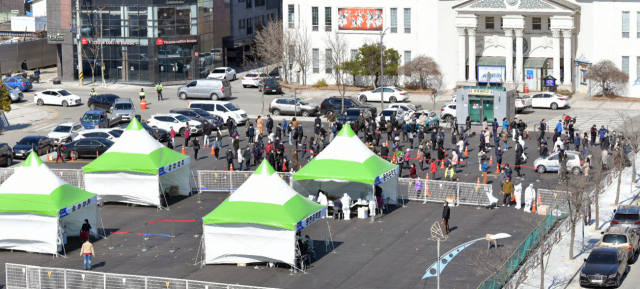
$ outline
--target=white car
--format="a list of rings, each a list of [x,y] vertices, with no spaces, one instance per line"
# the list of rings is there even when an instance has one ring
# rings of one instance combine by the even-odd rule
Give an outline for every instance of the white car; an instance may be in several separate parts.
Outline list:
[[[380,87],[376,89],[371,91],[366,91],[362,92],[358,95],[358,99],[362,102],[373,101],[380,101],[383,96],[383,101],[392,103],[405,101],[409,99],[408,92],[396,87]]]
[[[393,114],[396,113],[396,121],[400,123],[404,121],[404,114],[402,110],[397,108],[387,108],[383,110],[382,110],[375,119],[378,124],[382,118],[380,117],[384,117],[385,121],[390,121]]]
[[[69,122],[61,123],[46,136],[53,139],[55,144],[59,144],[71,142],[79,133],[85,131],[84,127],[81,123]]]
[[[242,79],[242,84],[244,88],[251,87],[258,87],[260,83],[261,80],[267,78],[267,74],[263,73],[259,74],[255,73],[247,73]]]
[[[67,91],[63,89],[48,89],[43,91],[34,93],[34,102],[39,105],[50,104],[57,105],[61,105],[65,107],[69,106],[80,105],[81,101],[80,97]]]
[[[236,80],[236,72],[233,68],[227,67],[217,67],[219,68],[214,68],[207,77],[207,78],[220,79],[225,79],[230,81],[232,80]]]
[[[248,117],[247,112],[230,102],[226,101],[216,101],[209,100],[205,101],[192,101],[187,104],[187,108],[195,109],[196,108],[204,110],[213,115],[221,117],[225,123],[230,119],[234,121],[237,125],[244,124],[248,121]]]
[[[553,109],[562,108],[569,106],[568,97],[556,93],[550,92],[544,92],[542,93],[534,94],[531,98],[531,103],[532,107],[545,108],[549,108]]]
[[[445,105],[441,108],[440,117],[444,122],[448,122],[453,121],[453,120],[456,116],[456,103],[450,103]]]
[[[74,141],[86,138],[103,138],[116,142],[121,135],[121,134],[117,132],[112,129],[98,128],[99,129],[94,129],[86,130],[79,132],[77,136],[75,138],[74,136]]]
[[[416,105],[408,103],[404,104],[392,104],[387,108],[391,108],[402,109],[404,112],[409,113],[413,113],[417,111],[422,110],[422,105]]]
[[[198,121],[192,120],[180,114],[174,113],[159,113],[154,115],[153,115],[147,120],[147,124],[153,128],[158,128],[163,129],[167,131],[171,131],[171,126],[179,135],[183,135],[188,121],[192,134],[198,133],[202,131],[202,124]]]

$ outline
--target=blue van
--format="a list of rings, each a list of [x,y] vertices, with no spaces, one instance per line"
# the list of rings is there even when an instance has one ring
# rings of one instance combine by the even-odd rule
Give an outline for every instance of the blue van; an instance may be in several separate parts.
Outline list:
[[[109,119],[107,116],[107,112],[103,110],[88,110],[80,120],[81,124],[85,129],[104,128],[109,128]]]

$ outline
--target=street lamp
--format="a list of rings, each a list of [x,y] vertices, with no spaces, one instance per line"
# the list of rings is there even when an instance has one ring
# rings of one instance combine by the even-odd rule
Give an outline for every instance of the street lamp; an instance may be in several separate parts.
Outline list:
[[[383,98],[384,93],[383,82],[384,72],[383,53],[383,38],[386,32],[389,28],[390,27],[387,27],[381,32],[380,39],[381,66],[380,86],[381,90],[381,103],[380,101],[381,107],[381,113],[384,108],[383,103],[384,103]]]

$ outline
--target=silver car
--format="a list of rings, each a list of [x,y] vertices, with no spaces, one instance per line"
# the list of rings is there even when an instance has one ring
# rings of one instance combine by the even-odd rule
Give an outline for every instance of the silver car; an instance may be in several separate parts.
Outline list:
[[[537,169],[538,173],[544,173],[548,171],[554,171],[556,172],[560,170],[560,164],[558,152],[552,154],[547,157],[540,157],[534,161],[533,166]],[[567,170],[571,172],[575,175],[579,175],[582,171],[583,160],[581,155],[579,152],[571,151],[567,151]]]
[[[619,205],[617,209],[614,209],[614,215],[611,221],[610,227],[627,227],[631,228],[636,231],[640,230],[640,207],[631,205]]]
[[[131,99],[127,98],[117,98],[119,99],[115,99],[112,114],[122,116],[122,119],[126,121],[131,121],[135,116],[135,107]]]
[[[232,92],[230,83],[228,80],[220,79],[200,79],[198,80],[194,80],[183,86],[179,88],[177,94],[179,98],[184,100],[188,98],[200,98],[213,100],[217,100],[227,98],[232,96]]]
[[[282,115],[286,114],[293,115],[299,115],[305,117],[312,116],[316,115],[319,111],[319,105],[312,103],[308,103],[304,101],[299,98],[296,99],[292,96],[285,96],[273,99],[269,107],[269,112],[273,115]]]
[[[7,90],[10,98],[12,102],[18,102],[24,98],[22,91],[18,89],[13,89],[5,85],[5,87]]]

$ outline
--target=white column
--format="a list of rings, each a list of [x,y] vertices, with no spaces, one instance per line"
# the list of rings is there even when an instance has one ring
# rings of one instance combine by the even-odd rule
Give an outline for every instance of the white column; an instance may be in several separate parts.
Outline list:
[[[466,82],[466,29],[463,27],[458,27],[457,30],[458,30],[459,40],[459,61],[458,59],[459,65],[459,81],[464,82]]]
[[[562,32],[564,40],[564,80],[563,85],[571,85],[572,81],[571,80],[571,76],[572,66],[571,62],[572,56],[572,49],[571,45],[572,39],[572,33],[571,29],[563,29]]]
[[[507,38],[507,44],[505,45],[506,49],[506,76],[505,74],[506,79],[504,81],[505,83],[509,83],[513,82],[513,51],[512,47],[513,39],[513,29],[505,29],[505,35]]]
[[[561,78],[560,73],[560,29],[552,29],[553,41],[553,77],[559,82]]]
[[[474,84],[477,80],[476,75],[476,29],[475,27],[473,28],[467,28],[467,32],[469,36],[469,42],[468,40],[469,50],[469,75],[468,82],[473,82]]]
[[[516,37],[516,62],[515,66],[516,68],[514,74],[514,81],[517,83],[522,83],[523,81],[523,39],[524,29],[520,28],[516,28],[518,29],[514,29],[514,30]]]

